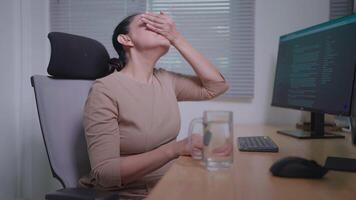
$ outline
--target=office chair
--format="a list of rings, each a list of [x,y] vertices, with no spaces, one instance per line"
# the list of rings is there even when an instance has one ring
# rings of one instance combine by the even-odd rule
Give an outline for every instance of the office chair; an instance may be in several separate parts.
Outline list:
[[[84,131],[82,124],[82,115],[85,102],[93,80],[107,75],[111,70],[108,62],[110,58],[104,46],[100,43],[92,39],[64,33],[54,32],[47,34],[51,44],[51,55],[49,65],[47,70],[50,76],[40,75],[35,75],[31,77],[31,83],[34,90],[37,108],[41,130],[52,173],[55,178],[59,180],[63,188],[54,192],[46,194],[45,199],[50,200],[113,200],[119,199],[119,195],[102,191],[98,191],[93,189],[79,188],[78,180],[82,176],[90,172],[90,164],[87,149]]]

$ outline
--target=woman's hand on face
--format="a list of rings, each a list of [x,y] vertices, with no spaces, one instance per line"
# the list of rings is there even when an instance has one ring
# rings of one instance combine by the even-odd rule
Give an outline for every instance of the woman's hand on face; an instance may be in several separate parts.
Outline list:
[[[171,18],[171,17],[165,14],[164,12],[160,11],[160,14],[150,13],[150,12],[140,15],[140,20],[142,20],[146,25],[149,29],[163,36],[168,39],[171,44],[174,45],[176,40],[180,37],[180,33],[177,31],[175,23]]]

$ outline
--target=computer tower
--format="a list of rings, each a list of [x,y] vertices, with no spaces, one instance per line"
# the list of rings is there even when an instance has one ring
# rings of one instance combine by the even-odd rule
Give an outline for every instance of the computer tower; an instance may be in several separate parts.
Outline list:
[[[350,119],[351,123],[351,127],[352,141],[355,146],[356,144],[356,116],[351,116]]]
[[[351,108],[350,123],[351,127],[352,141],[355,146],[356,144],[356,81],[356,77],[355,76],[353,90],[352,101]],[[355,66],[356,68],[356,65]]]

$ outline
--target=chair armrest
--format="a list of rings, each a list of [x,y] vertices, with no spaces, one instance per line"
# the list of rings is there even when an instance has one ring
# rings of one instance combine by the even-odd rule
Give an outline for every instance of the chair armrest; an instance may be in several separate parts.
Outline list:
[[[61,189],[54,192],[48,193],[46,194],[45,199],[48,200],[117,200],[119,199],[119,195],[114,193],[107,192],[94,190],[95,189],[75,188],[64,188],[66,189]]]

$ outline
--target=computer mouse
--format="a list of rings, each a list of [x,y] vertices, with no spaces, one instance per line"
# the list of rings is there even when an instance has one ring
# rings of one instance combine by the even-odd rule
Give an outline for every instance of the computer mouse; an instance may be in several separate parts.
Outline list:
[[[285,157],[278,160],[272,165],[270,169],[271,173],[275,176],[283,177],[296,178],[322,178],[328,171],[328,169],[327,169],[322,166],[321,166],[316,162],[312,160],[308,160],[304,158],[299,157],[295,157],[289,156],[291,157]]]

